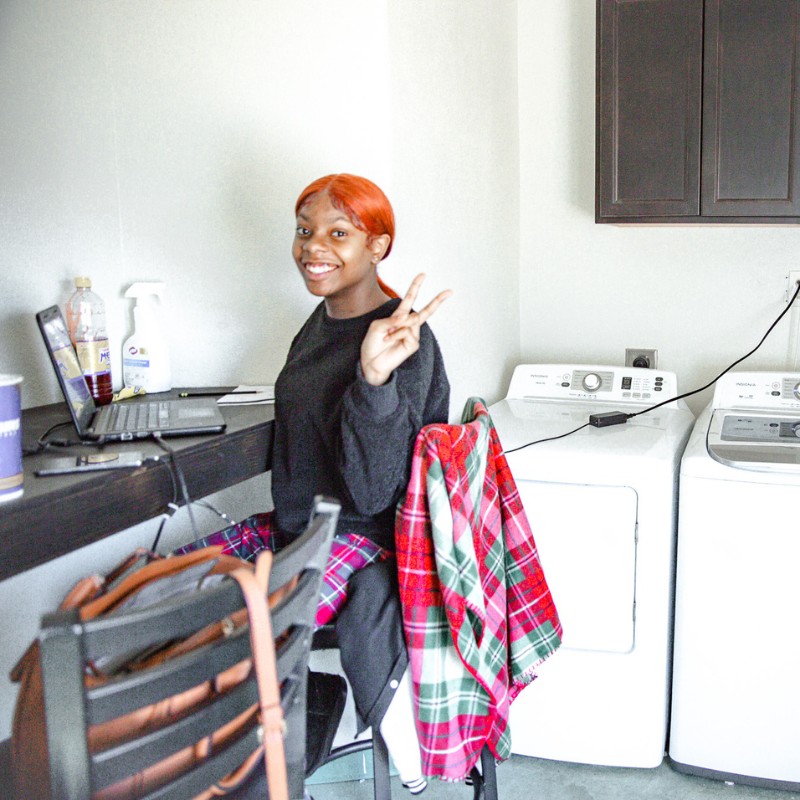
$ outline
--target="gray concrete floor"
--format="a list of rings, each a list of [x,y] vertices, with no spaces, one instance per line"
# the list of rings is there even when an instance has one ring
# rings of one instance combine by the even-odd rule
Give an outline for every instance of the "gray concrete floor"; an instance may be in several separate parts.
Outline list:
[[[800,800],[800,793],[727,784],[722,781],[685,775],[673,770],[666,760],[656,769],[636,769],[594,766],[546,760],[513,754],[509,759],[496,767],[499,800]],[[373,800],[373,781],[363,777],[372,775],[371,750],[366,750],[336,760],[319,769],[307,783],[307,790],[315,800]],[[473,789],[462,784],[454,784],[433,780],[422,794],[415,796],[422,800],[473,800]],[[356,725],[351,692],[348,692],[347,704],[334,746],[351,742]],[[341,672],[337,651],[316,651],[311,653],[313,670]],[[411,800],[412,796],[395,776],[392,780],[393,800]],[[370,738],[367,732],[359,738]]]
[[[787,791],[726,784],[721,781],[685,775],[675,771],[665,762],[656,769],[632,769],[581,765],[513,755],[497,767],[498,793],[500,800],[800,800],[800,793]],[[371,780],[361,780],[309,785],[308,790],[315,800],[373,800],[373,785]],[[422,800],[473,800],[473,789],[464,785],[432,781],[424,792],[417,796]],[[413,796],[402,787],[398,779],[392,778],[393,800],[409,800]]]

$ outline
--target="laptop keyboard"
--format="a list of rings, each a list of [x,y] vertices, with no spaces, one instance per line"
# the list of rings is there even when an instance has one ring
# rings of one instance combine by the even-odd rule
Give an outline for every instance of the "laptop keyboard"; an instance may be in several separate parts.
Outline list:
[[[169,404],[165,402],[142,402],[128,405],[124,404],[114,405],[111,410],[109,432],[163,430],[169,428]]]

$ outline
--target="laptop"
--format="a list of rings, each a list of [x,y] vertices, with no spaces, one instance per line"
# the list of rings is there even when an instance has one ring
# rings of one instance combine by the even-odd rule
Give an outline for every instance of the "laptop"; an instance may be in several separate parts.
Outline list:
[[[36,319],[77,432],[81,440],[96,441],[127,441],[143,438],[152,438],[156,433],[164,437],[219,433],[225,431],[226,423],[214,398],[176,399],[159,399],[118,402],[99,407],[95,404],[71,341],[66,323],[57,305],[36,313]]]

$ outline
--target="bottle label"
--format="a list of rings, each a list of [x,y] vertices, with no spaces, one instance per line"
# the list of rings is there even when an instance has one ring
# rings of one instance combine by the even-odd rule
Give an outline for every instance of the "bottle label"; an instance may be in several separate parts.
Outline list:
[[[146,386],[149,380],[150,370],[150,361],[145,348],[138,348],[131,345],[123,356],[123,375],[125,386]]]
[[[110,372],[110,351],[108,339],[101,339],[92,341],[76,341],[76,350],[81,367],[85,375],[99,374],[103,373]]]

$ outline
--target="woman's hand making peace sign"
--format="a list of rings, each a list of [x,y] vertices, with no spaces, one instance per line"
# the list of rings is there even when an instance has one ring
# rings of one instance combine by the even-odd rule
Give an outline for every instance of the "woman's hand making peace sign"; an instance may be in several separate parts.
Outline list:
[[[393,371],[419,349],[420,327],[452,293],[451,289],[442,291],[419,312],[414,311],[412,307],[426,275],[420,273],[413,281],[408,291],[392,315],[372,322],[362,343],[360,355],[360,361],[363,374],[368,383],[379,387],[388,381]]]

